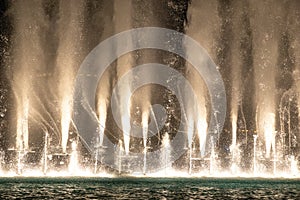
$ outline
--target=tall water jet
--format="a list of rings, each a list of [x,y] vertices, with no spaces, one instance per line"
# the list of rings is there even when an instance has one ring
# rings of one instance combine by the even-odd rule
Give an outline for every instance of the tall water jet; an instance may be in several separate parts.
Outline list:
[[[32,78],[43,64],[44,58],[42,47],[42,39],[44,19],[43,7],[41,1],[31,1],[27,2],[23,1],[12,2],[13,18],[13,31],[12,40],[13,38],[12,47],[12,70],[13,74],[12,85],[12,89],[15,95],[17,112],[16,113],[17,120],[16,135],[16,144],[15,144],[17,156],[17,173],[21,174],[23,166],[23,158],[29,149],[29,142],[28,144],[29,134],[28,126],[29,120],[29,107],[31,107],[30,94],[33,94],[32,87]]]
[[[69,128],[71,120],[71,101],[70,97],[68,97],[64,96],[61,105],[61,134],[62,136],[61,141],[61,145],[63,153],[66,153],[67,146],[69,134]]]
[[[243,9],[239,9],[239,8],[244,6],[242,1],[233,2],[233,9],[234,9],[232,26],[233,30],[236,30],[236,32],[232,33],[233,41],[231,51],[232,58],[231,59],[231,63],[233,63],[231,69],[231,83],[232,87],[231,92],[231,114],[231,118],[232,138],[231,147],[232,151],[236,147],[237,143],[237,128],[238,108],[240,103],[241,87],[241,69],[243,66],[241,57],[242,59],[241,51],[244,49],[241,49],[241,43],[243,35],[240,33],[243,31],[242,22]]]
[[[255,49],[253,52],[254,62],[253,60],[254,68],[256,89],[255,93],[256,97],[256,101],[258,108],[257,119],[257,123],[259,138],[265,140],[265,145],[266,157],[269,158],[272,145],[276,143],[273,141],[275,138],[275,115],[276,95],[274,91],[276,91],[275,79],[277,70],[278,42],[280,27],[274,21],[274,16],[277,16],[281,11],[282,6],[275,7],[271,1],[261,2],[263,1],[251,1],[249,5],[252,11],[257,10],[262,7],[266,8],[264,12],[258,12],[252,13],[252,17],[250,20],[251,26],[253,30],[253,48]]]
[[[107,104],[105,99],[100,99],[98,100],[98,104],[97,108],[98,106],[99,120],[99,146],[102,147],[103,145],[104,134],[106,122],[107,114]]]
[[[143,152],[144,154],[144,158],[143,173],[146,174],[146,169],[147,163],[145,162],[147,162],[146,158],[147,154],[147,145],[148,129],[148,122],[149,114],[149,110],[145,110],[147,111],[143,111],[142,116],[142,122],[143,138],[143,142],[144,148]]]
[[[128,101],[128,103],[124,103],[122,107],[121,105],[121,112],[122,114],[121,118],[122,128],[123,133],[124,147],[126,155],[130,154],[129,153],[130,141],[130,132],[131,128],[130,115],[130,111],[131,105]],[[123,95],[124,99],[126,98]],[[122,100],[122,97],[121,98]]]
[[[208,126],[207,124],[206,115],[203,116],[203,112],[202,115],[198,115],[197,124],[197,131],[199,140],[199,144],[200,152],[201,157],[204,157],[205,153],[205,149],[207,136],[207,130]]]
[[[29,107],[29,103],[28,99],[25,99],[25,102],[23,102],[23,107],[21,110],[18,106],[18,110],[17,129],[16,143],[17,159],[17,174],[21,174],[22,173],[23,165],[23,158],[28,150],[28,117]]]
[[[130,149],[130,139],[131,123],[130,118],[131,102],[127,100],[130,99],[131,91],[130,87],[131,89],[130,82],[121,86],[118,92],[120,100],[120,106],[121,122],[123,134],[124,146],[125,152],[128,156]],[[125,30],[132,28],[132,1],[114,0],[114,22],[115,34]],[[134,63],[134,59],[130,53],[124,56],[117,59],[117,77],[120,78],[127,72],[131,69]],[[131,43],[132,42],[132,38],[126,42]]]
[[[236,173],[238,170],[239,155],[239,150],[237,144],[237,116],[233,114],[232,115],[232,133],[232,142],[230,147],[231,157],[231,172]]]
[[[118,173],[121,174],[122,170],[122,159],[123,155],[122,154],[124,150],[123,144],[122,140],[119,140],[118,145],[118,158],[117,162],[119,163],[117,163],[118,169]]]
[[[275,139],[274,137],[273,151],[273,174],[276,175],[277,169],[277,163],[278,159],[277,161],[277,155],[275,143]]]
[[[29,102],[28,98],[23,99],[22,108],[19,108],[18,106],[18,113],[17,126],[16,145],[16,149],[19,151],[29,150],[27,149],[29,148],[28,143],[29,132],[28,128]]]
[[[232,123],[231,128],[232,126],[232,140],[231,147],[233,150],[236,146],[237,138],[237,116],[234,114],[232,114],[232,120],[231,118],[232,122],[230,123]]]
[[[190,115],[192,114],[190,113],[188,113],[187,121],[188,119],[187,126],[187,131],[188,143],[188,147],[191,152],[192,150],[193,139],[194,133],[194,117]]]
[[[167,133],[165,133],[162,140],[162,146],[161,163],[165,173],[166,176],[168,172],[166,171],[169,170],[172,166],[171,160],[170,156],[171,152],[171,147],[170,143],[169,134]]]
[[[49,131],[45,130],[44,141],[44,147],[43,151],[42,164],[42,170],[44,175],[46,175],[48,168],[48,136],[49,138],[48,133],[48,132]]]
[[[107,111],[107,103],[105,98],[103,98],[99,97],[97,105],[97,111],[99,115],[99,126],[98,128],[99,134],[96,140],[96,144],[95,146],[96,148],[95,153],[94,172],[95,173],[97,173],[98,167],[98,165],[99,155],[103,153],[104,148],[105,148],[103,144],[104,140],[104,134],[106,125]]]
[[[216,169],[216,156],[213,136],[211,136],[211,147],[210,158],[210,162],[209,173],[212,175]]]
[[[253,145],[254,145],[253,150],[254,151],[253,154],[253,173],[256,174],[257,172],[257,140],[258,136],[257,135],[253,135],[254,140]]]
[[[67,1],[60,1],[59,6],[59,19],[58,23],[59,43],[57,51],[56,65],[59,75],[59,84],[58,88],[60,100],[61,120],[61,144],[62,150],[65,154],[66,152],[69,135],[69,130],[71,119],[72,109],[73,89],[74,73],[78,63],[77,63],[79,58],[82,53],[82,41],[81,43],[83,25],[85,1],[81,0],[75,2]]]
[[[235,9],[242,7],[243,3],[239,1],[237,2],[233,2],[233,9],[234,9],[232,18],[233,18],[232,26],[232,30],[237,30],[232,35],[233,41],[232,39],[231,55],[230,62],[233,63],[231,67],[231,92],[230,97],[231,95],[230,104],[231,110],[230,115],[231,119],[232,139],[230,147],[231,159],[231,171],[235,173],[237,172],[238,165],[239,159],[239,148],[237,145],[237,130],[238,110],[240,102],[241,78],[241,70],[243,66],[241,56],[242,58],[241,51],[242,51],[241,46],[242,35],[241,33],[243,30],[242,24],[242,20],[243,10],[241,9]]]
[[[191,114],[189,111],[188,116],[186,120],[187,120],[187,131],[188,143],[189,159],[189,174],[193,173],[192,172],[192,167],[193,165],[192,161],[194,160],[193,155],[193,146],[194,130],[194,118],[190,116]]]
[[[189,7],[187,12],[189,21],[186,28],[186,34],[196,40],[208,53],[215,61],[216,56],[215,45],[216,34],[219,30],[220,18],[214,13],[217,12],[218,1],[211,1],[204,3],[200,1],[192,1]],[[207,115],[209,111],[207,107],[207,89],[203,80],[200,75],[193,71],[193,67],[187,63],[186,75],[191,85],[194,90],[197,97],[195,104],[196,111],[192,108],[193,112],[195,112],[193,117],[196,125],[200,148],[200,152],[202,157],[205,155],[207,139]],[[207,21],[202,19],[206,19],[209,18],[211,23],[207,23]],[[192,50],[186,45],[186,51]],[[194,106],[188,105],[190,107]]]
[[[294,53],[294,60],[295,68],[293,72],[293,77],[295,90],[297,97],[298,117],[298,123],[299,121],[300,122],[300,58],[300,34],[299,36],[300,28],[300,15],[298,7],[299,7],[299,2],[297,1],[291,1],[289,7],[290,5],[290,11],[288,15],[288,28],[287,28],[292,36],[293,40],[291,42],[291,49]],[[300,130],[300,123],[298,124],[298,130]],[[300,134],[298,131],[298,137],[299,139],[300,138]],[[298,143],[300,140],[298,139]]]
[[[194,71],[188,63],[188,66],[186,72],[186,76],[189,82],[192,87],[194,92],[193,97],[189,96],[192,94],[184,94],[184,98],[186,98],[186,103],[183,114],[185,115],[187,123],[187,130],[188,146],[191,151],[192,147],[195,132],[197,132],[199,142],[199,146],[200,156],[204,158],[206,148],[207,126],[207,119],[206,96],[206,89],[204,81],[200,78],[202,77]],[[186,47],[187,50],[190,47]],[[195,129],[196,126],[196,131]]]

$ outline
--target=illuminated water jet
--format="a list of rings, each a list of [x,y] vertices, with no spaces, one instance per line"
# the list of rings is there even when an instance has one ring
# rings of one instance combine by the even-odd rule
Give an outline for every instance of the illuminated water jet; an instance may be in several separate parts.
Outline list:
[[[16,147],[16,149],[19,151],[28,150],[28,130],[29,132],[28,128],[29,106],[29,100],[27,99],[23,100],[22,109],[18,109],[20,110],[20,113],[18,113],[17,126]]]
[[[265,142],[266,158],[269,158],[270,156],[271,148],[273,148],[273,153],[275,153],[275,115],[272,113],[267,113],[266,115],[265,113],[263,124],[263,130]]]
[[[148,123],[149,113],[148,111],[144,111],[142,114],[142,119],[143,135],[143,142],[144,148],[143,155],[144,153],[143,166],[143,174],[146,174],[147,160],[147,147],[148,149],[147,145],[148,129]]]
[[[98,106],[99,120],[99,146],[103,146],[104,133],[105,129],[107,113],[107,108],[105,100],[99,100]]]
[[[207,134],[207,124],[206,119],[204,114],[204,118],[201,118],[201,116],[197,116],[200,118],[197,121],[197,131],[198,135],[199,143],[200,154],[202,158],[204,157],[205,153],[206,140]]]
[[[62,135],[61,141],[61,145],[63,153],[66,153],[67,146],[69,135],[69,130],[71,119],[71,108],[70,99],[69,99],[65,97],[62,102],[61,108],[62,106],[61,119],[61,137]]]
[[[48,170],[48,143],[49,137],[48,139],[49,135],[47,129],[44,134],[45,134],[44,137],[44,147],[43,151],[42,164],[42,170],[44,175],[46,175]]]
[[[256,150],[257,146],[257,140],[258,136],[257,135],[253,135],[254,139],[253,146],[254,144],[253,161],[253,174],[256,175],[257,173],[257,151],[256,153],[257,149]]]
[[[239,165],[238,167],[240,160],[240,156],[239,145],[238,147],[236,140],[237,142],[237,117],[236,115],[232,115],[232,142],[230,147],[231,159],[231,167],[230,169],[232,173],[238,173],[239,171]]]
[[[83,25],[81,22],[84,15],[85,1],[79,0],[71,4],[67,1],[60,1],[59,6],[59,14],[60,18],[58,22],[59,41],[57,51],[56,63],[56,67],[58,71],[59,78],[58,91],[60,100],[61,120],[61,144],[62,152],[66,153],[67,146],[69,135],[69,130],[71,119],[72,114],[73,84],[75,73],[74,75],[75,70],[74,66],[76,66],[79,58],[78,53],[79,47],[82,46],[81,40]]]
[[[164,170],[165,175],[169,174],[168,172],[172,168],[171,157],[170,159],[171,153],[171,149],[172,151],[170,144],[169,134],[167,133],[165,133],[162,140],[162,146],[161,163]]]

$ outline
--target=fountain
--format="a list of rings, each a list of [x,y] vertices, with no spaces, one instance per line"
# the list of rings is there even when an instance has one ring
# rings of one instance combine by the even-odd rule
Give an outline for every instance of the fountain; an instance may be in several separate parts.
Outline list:
[[[125,3],[121,0],[102,2],[78,0],[71,5],[68,1],[27,3],[20,1],[11,1],[11,25],[13,30],[7,34],[11,40],[9,56],[11,60],[4,69],[10,79],[12,102],[9,108],[10,116],[0,115],[1,140],[0,167],[1,176],[7,172],[21,176],[29,173],[33,169],[45,176],[58,173],[75,176],[80,175],[84,169],[89,169],[92,176],[97,176],[103,172],[125,176],[155,176],[155,169],[160,168],[163,172],[158,176],[177,176],[180,172],[186,176],[232,176],[299,177],[300,143],[300,96],[299,41],[297,25],[299,17],[291,2],[286,3],[293,12],[284,14],[268,8],[268,16],[278,16],[278,20],[256,13],[256,7],[264,7],[261,3],[245,2],[227,4],[221,1],[211,1],[204,5],[196,1],[190,3],[181,20],[168,21],[164,15],[180,10],[173,1],[164,7],[159,3],[149,3],[149,11],[144,13],[136,9],[146,1]],[[220,121],[220,110],[212,108],[210,96],[204,77],[193,69],[192,63],[181,60],[180,56],[161,50],[153,54],[154,49],[138,50],[126,53],[113,61],[100,80],[92,73],[83,75],[91,79],[97,79],[99,83],[95,97],[97,103],[89,108],[97,123],[97,131],[92,137],[94,147],[86,147],[84,139],[76,136],[80,133],[71,117],[79,113],[74,113],[74,83],[77,72],[86,55],[97,45],[108,37],[126,30],[145,25],[171,28],[181,31],[195,39],[211,57],[224,79],[226,89],[228,113],[224,128]],[[146,90],[144,86],[133,91],[133,86],[139,77],[134,73],[128,73],[144,61],[149,63],[160,62],[182,74],[189,81],[182,92],[178,76],[172,76],[164,82],[175,84],[180,95],[173,94],[170,88],[164,88],[152,83]],[[135,41],[135,34],[126,41],[117,41],[109,51],[113,54],[117,54],[123,45],[133,46],[141,40]],[[111,96],[114,88],[124,75],[129,75],[129,81],[119,87],[116,92],[117,107],[112,109]],[[184,43],[184,39],[173,36],[179,40],[177,48],[187,54],[195,48]],[[165,109],[166,119],[159,116],[153,108],[153,104],[158,104]],[[119,110],[120,127],[112,113],[113,109]],[[144,79],[158,77],[162,74],[151,73]],[[188,96],[187,87],[193,88],[194,97]],[[184,139],[179,142],[174,139],[180,133]],[[140,110],[136,117],[133,111],[137,106]],[[210,130],[212,119],[217,126]],[[155,14],[156,9],[161,11],[158,19]],[[201,19],[210,19],[212,23],[206,23]],[[9,121],[9,126],[1,122],[5,119]],[[219,9],[225,5],[233,9]],[[279,23],[283,18],[289,23]],[[142,126],[138,130],[134,122]],[[181,106],[182,98],[187,104]],[[166,40],[166,47],[172,42]],[[207,59],[199,54],[199,59]],[[180,149],[184,153],[178,156]],[[178,155],[177,161],[172,159]],[[139,91],[144,89],[145,93]]]

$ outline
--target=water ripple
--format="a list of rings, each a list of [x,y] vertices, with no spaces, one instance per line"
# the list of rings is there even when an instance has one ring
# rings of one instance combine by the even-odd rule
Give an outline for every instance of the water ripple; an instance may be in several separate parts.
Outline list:
[[[0,199],[300,199],[300,179],[238,179],[196,178],[169,178],[165,179],[155,178],[67,178],[30,178],[0,178]]]

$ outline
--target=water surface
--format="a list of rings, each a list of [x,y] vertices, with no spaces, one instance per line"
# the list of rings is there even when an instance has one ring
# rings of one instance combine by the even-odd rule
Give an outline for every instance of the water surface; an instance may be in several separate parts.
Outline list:
[[[48,178],[11,177],[7,178],[0,178],[0,199],[300,199],[300,179],[270,179],[236,178],[232,179],[218,178],[130,178],[126,177],[118,178],[101,178],[97,177],[91,178],[74,177],[70,178]]]

